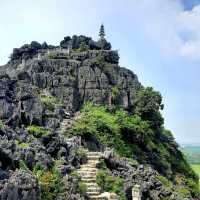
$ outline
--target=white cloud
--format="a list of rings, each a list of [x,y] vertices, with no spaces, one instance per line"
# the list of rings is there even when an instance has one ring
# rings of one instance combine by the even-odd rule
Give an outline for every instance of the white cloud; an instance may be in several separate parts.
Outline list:
[[[186,35],[185,42],[183,39],[182,45],[180,49],[180,53],[184,56],[189,58],[197,60],[197,59],[200,60],[200,5],[197,5],[199,6],[195,6],[191,11],[185,11],[181,13],[180,14],[177,21],[180,29],[179,31]]]
[[[142,30],[149,39],[156,45],[160,48],[162,54],[166,55],[183,57],[184,58],[194,60],[200,60],[200,5],[196,5],[192,10],[184,10],[184,7],[181,1],[163,0],[144,0],[140,2],[140,6],[136,4],[135,8],[137,15],[141,22],[141,26]]]

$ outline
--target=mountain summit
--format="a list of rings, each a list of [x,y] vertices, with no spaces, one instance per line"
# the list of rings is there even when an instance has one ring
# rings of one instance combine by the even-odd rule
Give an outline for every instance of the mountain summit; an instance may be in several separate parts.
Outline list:
[[[104,28],[102,24],[100,32],[100,39],[96,42],[89,37],[81,36],[65,37],[59,46],[53,46],[46,43],[41,44],[35,41],[14,49],[7,64],[0,67],[0,187],[0,199],[5,200],[60,200],[69,199],[73,200],[96,199],[173,200],[195,200],[199,199],[198,177],[192,170],[182,154],[170,131],[164,129],[164,120],[159,111],[163,109],[162,98],[161,94],[150,87],[144,88],[134,73],[128,69],[119,67],[119,57],[118,52],[112,49],[110,43],[106,41]]]

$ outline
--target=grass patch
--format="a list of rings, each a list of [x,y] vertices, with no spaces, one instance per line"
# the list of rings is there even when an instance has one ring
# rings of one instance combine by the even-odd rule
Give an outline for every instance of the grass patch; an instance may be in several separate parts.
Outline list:
[[[0,120],[0,129],[3,129],[4,128],[4,124],[2,120]]]
[[[116,177],[115,177],[108,175],[107,171],[103,170],[100,170],[97,174],[96,181],[99,186],[100,186],[103,191],[116,193],[120,198],[118,199],[123,200],[125,200],[126,199],[123,191],[124,189],[124,180],[122,178]]]
[[[44,107],[48,110],[54,112],[55,110],[56,109],[63,106],[63,103],[61,101],[54,97],[50,95],[41,94],[40,97],[40,99]]]
[[[118,102],[120,98],[120,90],[118,86],[113,86],[115,87],[112,87],[111,91],[112,103],[114,105],[116,105],[120,102]]]
[[[87,186],[84,182],[80,181],[79,181],[78,185],[78,189],[80,193],[81,194],[85,195],[87,191]]]
[[[192,168],[199,177],[200,177],[200,164],[192,164],[191,166]],[[200,180],[199,182],[199,191],[200,189]]]
[[[193,164],[191,165],[193,169],[198,175],[199,177],[200,175],[200,164]]]
[[[27,143],[22,142],[18,140],[15,140],[15,144],[20,148],[25,149],[29,147],[29,144]]]
[[[172,188],[172,184],[166,177],[159,175],[155,177],[157,178],[156,179],[160,181],[164,186],[168,188]]]
[[[43,127],[34,125],[31,125],[27,127],[27,131],[34,136],[34,137],[39,138],[43,136],[48,136],[50,133],[51,132],[47,129]]]

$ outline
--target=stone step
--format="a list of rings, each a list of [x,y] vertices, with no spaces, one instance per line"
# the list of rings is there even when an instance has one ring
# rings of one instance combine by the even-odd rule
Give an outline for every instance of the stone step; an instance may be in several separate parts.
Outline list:
[[[90,196],[93,195],[100,195],[100,192],[96,191],[87,191],[86,194]]]
[[[87,157],[87,162],[90,163],[99,163],[101,161],[98,159],[92,159]]]
[[[89,199],[92,200],[108,200],[104,197],[101,197],[100,195],[90,195]]]
[[[87,192],[99,192],[100,194],[101,190],[99,187],[94,188],[96,187],[89,187],[88,189],[87,187]]]
[[[86,183],[95,183],[96,181],[96,177],[89,177],[91,178],[87,177],[82,177],[81,180]]]
[[[92,177],[96,178],[96,174],[88,173],[81,173],[83,174],[79,173],[82,178],[86,178],[86,177],[90,178],[94,178]]]
[[[97,160],[87,160],[87,163],[85,164],[89,165],[94,166],[92,165],[98,165],[96,164],[101,163]],[[95,166],[95,167],[96,167],[97,166]]]
[[[83,168],[88,168],[88,169],[92,168],[96,168],[96,165],[99,163],[92,163],[88,164],[85,164],[80,167]]]
[[[87,155],[90,156],[102,156],[102,153],[100,152],[88,152]]]
[[[98,160],[103,156],[99,155],[87,155],[87,158],[90,160]]]
[[[92,183],[89,182],[87,183],[85,183],[88,187],[93,186],[98,186],[99,187],[97,183],[95,182],[90,182]]]
[[[96,176],[97,172],[95,171],[82,171],[78,170],[78,172],[81,176],[86,175],[91,175]]]
[[[77,170],[80,172],[85,172],[89,171],[96,172],[99,170],[94,167],[89,167],[91,168],[85,167],[81,167],[81,168]]]
[[[107,199],[112,200],[118,200],[119,199],[117,195],[115,193],[105,192],[103,194],[102,192],[99,196],[103,197],[107,200]]]
[[[89,171],[93,172],[97,172],[99,170],[95,167],[89,167],[91,168],[84,167],[82,167],[76,171],[80,172],[84,172],[87,171],[85,172]]]
[[[67,122],[63,123],[59,126],[62,128],[69,125],[73,125],[72,124],[71,122]]]
[[[112,197],[109,193],[106,197],[104,193],[101,193],[101,189],[96,182],[96,176],[98,171],[97,166],[98,163],[100,163],[100,160],[103,156],[104,155],[100,152],[91,152],[87,151],[87,163],[82,165],[81,166],[77,171],[80,175],[82,181],[86,184],[87,188],[86,194],[87,194],[89,199],[92,200],[108,200],[108,196],[109,196],[110,200],[117,200],[116,198],[112,198],[113,196]]]
[[[96,180],[96,173],[95,175],[93,174],[81,174],[81,177],[84,178],[95,178]]]

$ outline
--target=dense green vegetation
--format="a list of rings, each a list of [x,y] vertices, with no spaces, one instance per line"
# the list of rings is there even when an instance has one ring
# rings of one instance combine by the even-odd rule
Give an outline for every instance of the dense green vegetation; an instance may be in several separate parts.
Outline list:
[[[182,184],[189,185],[186,189],[189,191],[192,190],[196,192],[196,184],[198,187],[198,177],[193,171],[183,155],[178,149],[178,146],[169,130],[164,129],[163,124],[163,119],[159,110],[163,109],[162,98],[160,94],[151,88],[142,88],[138,93],[135,101],[135,105],[132,110],[131,114],[119,108],[114,109],[112,112],[108,111],[106,107],[100,106],[94,106],[89,103],[85,105],[81,111],[81,117],[74,124],[70,132],[71,135],[80,135],[83,137],[87,138],[91,136],[96,137],[99,141],[107,146],[114,148],[117,153],[122,156],[127,157],[132,160],[137,160],[139,163],[150,164],[171,182],[176,180],[181,175]]]
[[[182,151],[185,155],[189,163],[194,164],[200,164],[200,146],[186,146],[181,148]]]
[[[18,140],[15,140],[15,142],[16,146],[22,149],[25,149],[29,147],[29,144],[27,143],[22,142]]]
[[[54,199],[59,196],[63,196],[65,191],[64,190],[64,182],[63,178],[56,165],[51,169],[49,170],[44,168],[44,166],[40,163],[36,163],[36,164],[32,170],[29,169],[26,164],[22,159],[19,163],[19,166],[20,170],[26,171],[29,173],[31,173],[37,177],[40,186],[41,192],[41,200],[50,200]]]
[[[110,176],[107,172],[106,170],[101,170],[97,173],[97,176],[96,180],[97,184],[101,187],[102,191],[111,192],[116,193],[120,198],[118,199],[122,200],[124,200],[127,198],[125,198],[123,190],[124,186],[124,180],[122,178]]]
[[[200,176],[200,164],[193,164],[191,165],[195,172]]]
[[[44,200],[51,200],[56,198],[59,193],[60,196],[63,192],[64,194],[64,184],[62,176],[55,166],[52,170],[45,170],[41,164],[39,163],[37,163],[33,169],[33,174],[38,178],[41,188],[41,199]]]
[[[89,46],[84,42],[81,42],[80,45],[79,49],[75,50],[78,52],[83,52],[89,50]]]
[[[64,105],[59,101],[60,100],[50,95],[41,94],[40,97],[40,99],[44,107],[48,110],[53,112],[56,108],[62,107]]]
[[[41,126],[33,125],[31,125],[27,127],[27,131],[35,137],[39,138],[43,136],[46,136],[50,134],[50,131],[47,129]]]
[[[121,99],[119,98],[120,96],[120,90],[117,86],[113,86],[115,87],[112,87],[111,96],[112,100],[112,104],[116,105],[118,103],[118,99]]]
[[[191,165],[193,169],[196,173],[196,175],[197,173],[200,178],[200,164],[193,164]],[[200,183],[199,185],[199,190],[200,188]]]

